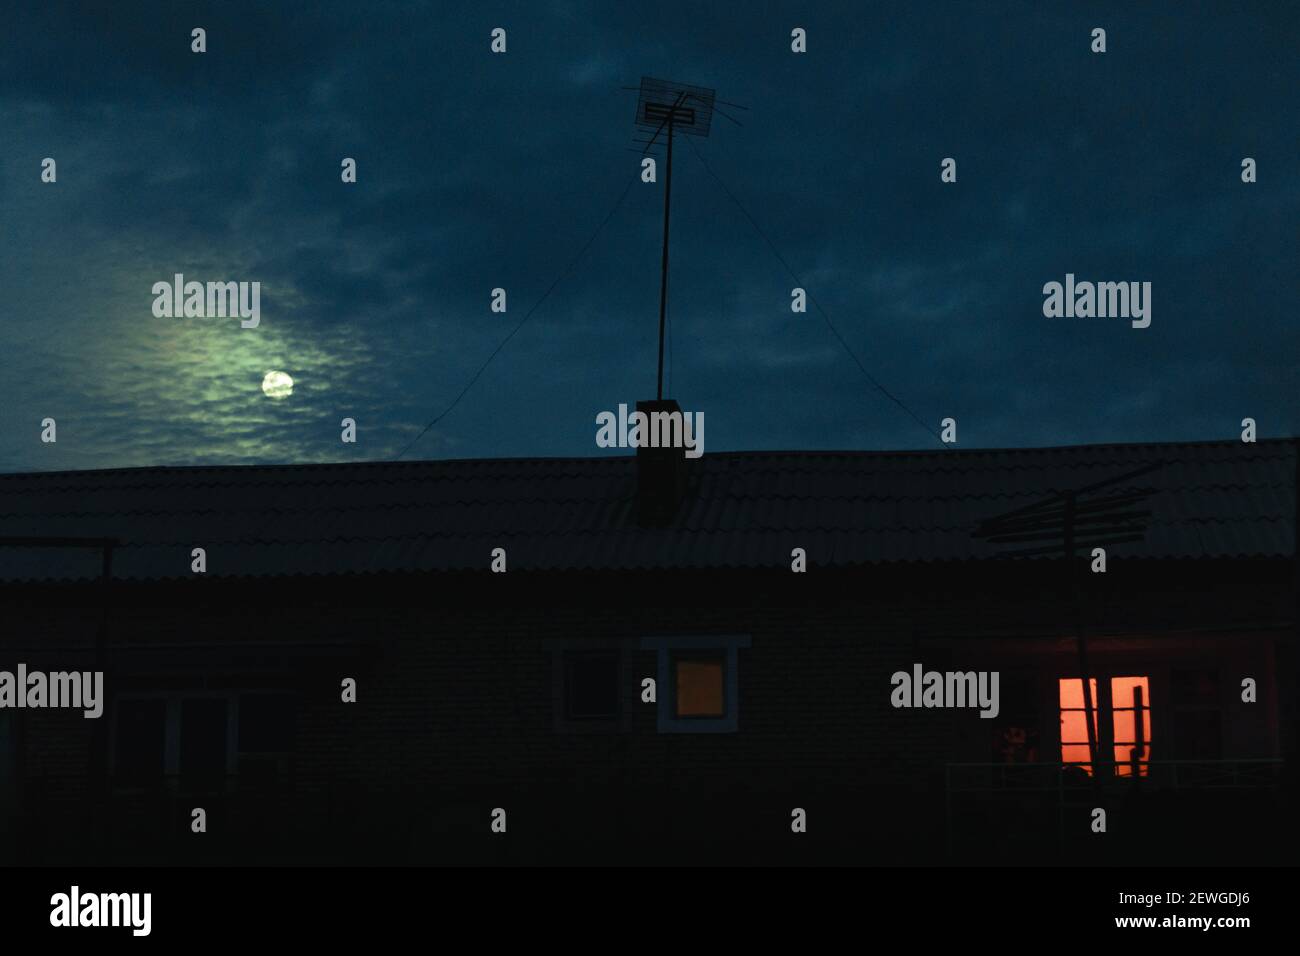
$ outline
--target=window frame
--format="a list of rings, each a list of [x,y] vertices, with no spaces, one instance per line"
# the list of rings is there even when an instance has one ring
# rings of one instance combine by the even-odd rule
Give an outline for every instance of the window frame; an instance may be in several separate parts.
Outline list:
[[[225,758],[222,789],[227,792],[238,785],[240,756],[281,759],[295,751],[261,752],[239,750],[240,699],[247,696],[286,696],[298,703],[297,693],[288,688],[258,687],[245,689],[237,688],[221,689],[205,688],[122,691],[114,695],[110,727],[109,758],[110,777],[115,779],[119,770],[118,749],[119,703],[128,700],[165,700],[162,783],[167,788],[180,789],[182,777],[180,768],[181,748],[181,717],[185,701],[199,699],[226,701]],[[113,788],[120,792],[134,792],[142,789],[138,783],[115,783]]]
[[[551,671],[552,729],[556,734],[609,734],[631,731],[634,709],[630,706],[629,689],[632,685],[630,671],[633,662],[628,652],[627,639],[606,637],[577,637],[560,639],[550,638],[543,641],[543,649],[551,653],[552,663]],[[612,716],[570,717],[568,713],[567,656],[609,654],[615,656],[618,685],[618,714]]]
[[[12,710],[0,711],[0,806],[4,806],[3,801],[7,794],[15,799],[17,794],[18,734],[18,723]]]
[[[1225,751],[1230,718],[1230,707],[1225,705],[1225,693],[1231,692],[1231,684],[1224,678],[1228,669],[1215,660],[1181,661],[1169,668],[1169,683],[1171,742],[1171,754],[1175,760],[1221,760]],[[1190,717],[1212,715],[1215,729],[1214,756],[1191,755],[1187,746]],[[1179,686],[1180,674],[1207,674],[1213,683],[1213,693],[1202,700],[1187,696],[1184,687]]]
[[[656,651],[657,732],[690,734],[703,733],[737,733],[739,728],[739,650],[751,648],[752,642],[750,635],[675,635],[643,637],[640,643],[640,649]],[[698,716],[677,717],[676,680],[673,663],[677,656],[694,652],[724,651],[723,696],[724,712],[720,717]]]
[[[1155,723],[1151,701],[1151,674],[1133,675],[1112,675],[1108,708],[1110,712],[1112,761],[1116,777],[1131,777],[1132,759],[1120,760],[1119,748],[1127,748],[1123,753],[1131,755],[1132,748],[1136,745],[1138,734],[1138,722],[1136,718],[1136,689],[1140,684],[1131,689],[1129,706],[1115,707],[1115,680],[1138,679],[1145,682],[1142,730],[1144,737],[1144,756],[1139,759],[1139,777],[1148,777],[1150,773],[1152,738],[1155,732]],[[1116,735],[1117,714],[1126,713],[1133,716],[1133,740],[1120,740]]]
[[[1146,780],[1150,775],[1151,756],[1156,724],[1151,699],[1158,675],[1157,669],[1148,664],[1128,664],[1094,671],[1088,678],[1094,686],[1092,717],[1100,767],[1094,767],[1091,760],[1065,760],[1064,747],[1087,747],[1087,740],[1066,740],[1061,730],[1065,713],[1083,714],[1085,735],[1089,716],[1086,706],[1086,698],[1082,694],[1082,681],[1077,671],[1058,676],[1055,681],[1057,725],[1056,748],[1058,760],[1062,767],[1084,768],[1090,777],[1102,770],[1110,771],[1101,779],[1117,779],[1130,778],[1131,763],[1116,758],[1116,748],[1133,745],[1134,741],[1120,741],[1115,738],[1116,714],[1121,713],[1135,713],[1133,705],[1116,707],[1114,701],[1114,682],[1118,680],[1139,679],[1146,681],[1144,728],[1150,724],[1151,734],[1144,740],[1145,756],[1140,759],[1139,777]],[[1060,686],[1067,681],[1078,683],[1080,690],[1080,707],[1065,707],[1060,705]],[[1104,697],[1100,692],[1104,685]]]

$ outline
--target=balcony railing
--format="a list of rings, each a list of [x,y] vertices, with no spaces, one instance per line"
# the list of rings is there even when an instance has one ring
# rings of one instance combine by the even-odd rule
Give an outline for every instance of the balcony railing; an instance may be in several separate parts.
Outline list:
[[[1116,774],[1116,768],[1129,769],[1127,765],[1102,764],[1098,783],[1106,790],[1134,788],[1165,790],[1267,788],[1277,784],[1283,761],[1279,758],[1188,760],[1149,761],[1142,764],[1147,773],[1137,776]],[[1059,763],[950,763],[946,765],[947,793],[1017,791],[1066,791],[1089,788],[1093,785],[1089,775],[1074,765]]]
[[[1230,794],[1281,789],[1284,761],[1277,758],[1186,760],[1151,761],[1140,764],[1146,772],[1134,777],[1131,765],[1103,763],[1096,781],[1078,765],[1059,763],[950,763],[945,766],[947,833],[950,858],[958,836],[953,825],[956,819],[970,820],[970,809],[983,807],[985,812],[1019,815],[1047,813],[1056,817],[1058,852],[1065,846],[1066,817],[1090,806],[1098,795],[1108,798],[1123,794],[1134,794],[1140,800],[1155,800],[1160,807],[1176,793],[1204,792],[1206,800],[1221,799],[1238,800]],[[1210,798],[1210,792],[1219,792],[1222,798]],[[963,825],[962,841],[969,838]]]

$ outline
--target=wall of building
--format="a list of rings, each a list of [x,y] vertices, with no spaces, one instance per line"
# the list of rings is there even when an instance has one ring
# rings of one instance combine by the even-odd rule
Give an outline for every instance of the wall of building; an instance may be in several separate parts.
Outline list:
[[[1051,581],[919,567],[798,579],[791,575],[587,575],[553,578],[307,581],[203,589],[183,586],[117,589],[108,619],[106,664],[115,693],[280,690],[295,698],[293,751],[277,787],[251,791],[236,779],[231,793],[208,798],[208,834],[190,833],[187,802],[162,793],[117,795],[96,812],[94,766],[105,725],[65,711],[15,711],[11,729],[25,838],[10,853],[39,860],[279,860],[441,862],[820,861],[926,863],[948,854],[947,763],[991,760],[992,728],[973,711],[892,707],[890,675],[918,663],[936,669],[1004,669],[1037,675],[1040,692],[1068,662],[1072,624]],[[1100,663],[1128,659],[1162,667],[1213,658],[1227,675],[1259,673],[1262,704],[1225,725],[1225,755],[1266,756],[1280,752],[1272,642],[1294,639],[1285,604],[1252,569],[1240,578],[1147,575],[1142,588],[1092,595],[1076,619],[1096,637]],[[749,645],[738,650],[738,713],[735,733],[660,733],[656,705],[641,702],[641,679],[656,676],[657,654],[642,639],[661,636],[747,636]],[[61,598],[30,590],[4,594],[9,626],[0,642],[0,668],[22,659],[32,668],[89,669],[96,661],[97,598],[87,591]],[[574,642],[622,648],[622,718],[580,733],[557,725],[555,655]],[[1030,846],[1050,844],[1052,820],[1005,819],[986,809],[987,826]],[[807,833],[791,833],[791,810],[807,810]],[[507,834],[490,831],[493,808],[506,809]],[[340,681],[357,680],[357,702],[341,702]],[[1259,601],[1241,600],[1246,580],[1262,591]],[[1049,735],[1041,759],[1055,760]]]

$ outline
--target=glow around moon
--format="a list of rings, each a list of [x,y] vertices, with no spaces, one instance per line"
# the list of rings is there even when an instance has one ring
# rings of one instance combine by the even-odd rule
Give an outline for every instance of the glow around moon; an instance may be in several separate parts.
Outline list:
[[[292,394],[294,382],[291,376],[282,371],[267,371],[262,383],[262,390],[269,397],[273,399],[283,399]]]

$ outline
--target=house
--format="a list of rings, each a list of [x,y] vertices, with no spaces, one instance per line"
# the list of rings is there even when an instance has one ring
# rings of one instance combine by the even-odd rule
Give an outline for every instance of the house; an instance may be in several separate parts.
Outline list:
[[[136,469],[0,475],[0,670],[104,673],[103,717],[67,708],[0,708],[0,859],[7,863],[254,863],[1260,862],[1294,859],[1297,719],[1297,441],[1272,440],[971,451],[710,453],[692,462],[661,448],[626,457]],[[896,706],[894,674],[997,675],[997,708]]]

